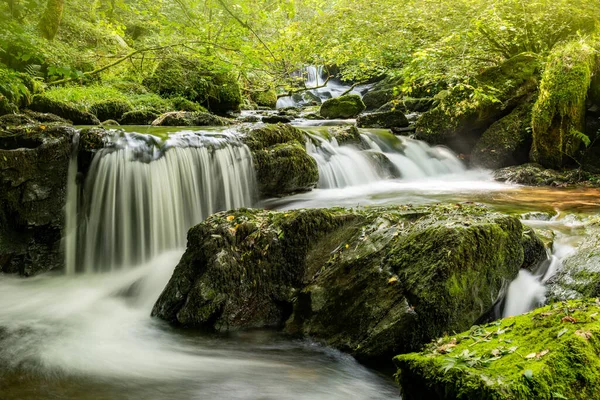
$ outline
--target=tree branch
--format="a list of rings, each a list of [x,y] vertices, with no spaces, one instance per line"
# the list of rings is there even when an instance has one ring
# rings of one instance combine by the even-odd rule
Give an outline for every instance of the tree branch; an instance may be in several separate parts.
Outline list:
[[[277,98],[292,96],[292,95],[297,93],[315,89],[323,88],[327,86],[327,84],[331,78],[331,75],[329,75],[323,84],[317,86],[311,87],[306,87],[298,89],[288,91],[287,93],[277,95]]]

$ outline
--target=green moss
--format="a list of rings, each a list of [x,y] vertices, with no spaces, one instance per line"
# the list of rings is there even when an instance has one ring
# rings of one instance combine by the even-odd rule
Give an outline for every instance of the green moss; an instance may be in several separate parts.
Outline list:
[[[149,125],[161,115],[155,110],[137,110],[123,114],[119,122],[123,125]]]
[[[206,112],[207,110],[203,107],[197,103],[191,101],[182,97],[176,97],[170,100],[173,105],[173,111],[201,111]]]
[[[595,300],[582,300],[554,304],[517,317],[511,317],[483,326],[474,326],[470,331],[440,338],[429,345],[424,352],[397,356],[395,361],[399,368],[398,379],[403,388],[403,398],[408,400],[421,399],[479,399],[483,400],[554,399],[562,398],[577,399],[597,398],[597,388],[600,383],[600,327],[598,323],[599,303]]]
[[[403,112],[399,110],[393,110],[391,111],[379,112],[362,115],[357,118],[357,126],[364,128],[383,128],[406,127],[410,124]]]
[[[192,112],[177,111],[173,112],[169,112],[162,115],[152,122],[152,125],[157,126],[225,126],[231,124],[231,120],[224,118],[205,112]]]
[[[98,125],[100,122],[93,114],[82,111],[64,102],[54,100],[44,95],[35,95],[29,107],[31,110],[44,113],[51,113],[71,121],[75,124],[84,125]]]
[[[43,37],[50,40],[54,39],[57,33],[62,20],[63,13],[64,7],[64,0],[48,0],[47,3],[46,8],[39,22],[38,27]]]
[[[306,139],[304,133],[298,129],[289,125],[281,124],[276,125],[266,125],[263,127],[248,131],[242,139],[247,146],[252,150],[264,150],[270,147],[278,144],[282,144],[290,142],[294,142],[297,144],[304,145]]]
[[[92,104],[88,110],[93,114],[97,116],[100,121],[113,120],[118,120],[126,113],[132,111],[132,106],[129,102],[119,99],[108,99]]]
[[[355,117],[363,111],[365,110],[365,106],[359,95],[346,95],[326,100],[321,106],[320,111],[321,116],[328,119],[336,119],[340,118],[342,119]]]
[[[575,41],[558,47],[552,51],[548,58],[540,86],[540,93],[537,101],[534,106],[532,119],[533,135],[532,160],[550,168],[557,168],[561,167],[576,155],[581,143],[590,140],[583,134],[585,125],[586,98],[591,81],[592,73],[595,67],[595,50],[583,41]]]
[[[17,112],[18,112],[18,108],[13,104],[9,102],[7,98],[2,95],[0,95],[0,116],[8,114],[13,114]]]

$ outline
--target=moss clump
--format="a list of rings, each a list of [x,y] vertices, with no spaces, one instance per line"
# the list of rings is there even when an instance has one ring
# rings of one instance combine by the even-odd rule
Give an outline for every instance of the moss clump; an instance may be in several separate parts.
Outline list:
[[[539,163],[548,168],[561,168],[571,157],[575,156],[582,142],[589,144],[589,138],[584,135],[585,125],[586,99],[595,65],[596,51],[583,41],[576,41],[557,47],[549,56],[542,78],[538,100],[534,105],[532,119],[533,135],[532,160]]]
[[[119,121],[121,125],[149,125],[160,116],[160,113],[155,110],[137,110],[124,113]]]
[[[343,119],[356,117],[360,113],[365,110],[365,106],[359,95],[346,95],[326,100],[321,106],[320,111],[319,110],[321,116],[328,119]]]
[[[274,109],[276,107],[277,99],[277,95],[275,91],[271,89],[266,91],[250,92],[250,98],[257,106],[266,107]]]
[[[100,122],[97,117],[90,113],[79,110],[63,102],[57,101],[43,95],[35,95],[29,107],[31,110],[44,113],[51,113],[71,121],[77,125],[99,125]]]
[[[397,88],[402,84],[402,78],[386,77],[386,78],[376,83],[362,98],[362,100],[365,105],[367,110],[375,110],[398,97],[398,92]]]
[[[362,115],[357,118],[357,126],[363,128],[383,128],[406,127],[410,124],[403,112],[399,110],[393,110],[391,111],[379,112]]]
[[[417,138],[436,144],[445,144],[460,152],[469,153],[483,132],[494,122],[511,111],[536,89],[540,64],[537,56],[528,53],[524,53],[514,57],[495,67],[488,69],[476,77],[467,85],[458,85],[444,92],[438,96],[439,104],[431,110],[425,113],[416,121],[416,134]]]
[[[339,145],[344,145],[349,144],[357,146],[361,146],[362,144],[360,132],[356,126],[352,125],[353,126],[342,126],[332,127],[327,130],[328,134],[335,138]]]
[[[531,163],[521,165],[508,167],[500,169],[494,172],[494,178],[499,181],[534,186],[554,186],[558,187],[579,186],[596,187],[600,186],[600,176],[580,170],[568,170],[563,172],[545,168],[538,164]]]
[[[7,98],[1,95],[0,96],[0,116],[8,114],[13,114],[17,112],[18,112],[18,108],[13,104],[9,102]]]
[[[88,110],[97,117],[100,121],[113,120],[118,120],[126,113],[132,111],[132,106],[129,102],[119,99],[108,99],[92,104]]]
[[[403,398],[407,400],[424,399],[440,400],[445,399],[517,400],[522,399],[589,399],[598,398],[597,389],[600,384],[600,328],[598,316],[600,309],[598,300],[583,300],[557,303],[518,317],[511,317],[483,326],[473,326],[470,331],[441,338],[433,342],[423,353],[400,355],[394,359],[399,369],[398,379],[403,389]]]
[[[188,111],[192,112],[197,111],[201,111],[206,112],[207,110],[199,104],[189,100],[182,97],[176,97],[170,100],[173,105],[173,111]]]
[[[315,160],[306,153],[305,146],[305,136],[303,132],[289,125],[279,124],[270,125],[247,132],[242,140],[251,149],[260,193],[264,196],[277,196],[297,192],[307,191],[313,188],[319,180],[318,168]]]
[[[533,101],[528,101],[520,105],[509,114],[493,124],[484,132],[482,136],[477,142],[471,154],[471,165],[477,167],[493,169],[503,168],[508,166],[526,163],[529,159],[529,154],[532,142],[531,111],[533,105]]]

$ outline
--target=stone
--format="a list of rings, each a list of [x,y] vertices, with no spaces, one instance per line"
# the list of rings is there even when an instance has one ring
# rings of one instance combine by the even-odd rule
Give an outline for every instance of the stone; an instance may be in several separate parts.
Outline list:
[[[326,100],[326,101],[322,103],[320,110],[321,116],[327,119],[344,119],[353,118],[365,110],[365,106],[359,95],[346,95]]]

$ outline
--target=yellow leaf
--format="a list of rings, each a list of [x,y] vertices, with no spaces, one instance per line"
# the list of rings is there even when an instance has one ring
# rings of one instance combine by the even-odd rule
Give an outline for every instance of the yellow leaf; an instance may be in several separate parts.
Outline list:
[[[397,282],[398,280],[399,279],[395,276],[391,277],[388,281],[388,284],[393,284]]]
[[[233,221],[235,217],[232,215],[227,216],[227,221]]]
[[[349,248],[349,244],[346,244],[345,247],[347,250]]]
[[[47,129],[46,128],[46,126],[44,125],[40,125],[40,129],[43,130]]]

